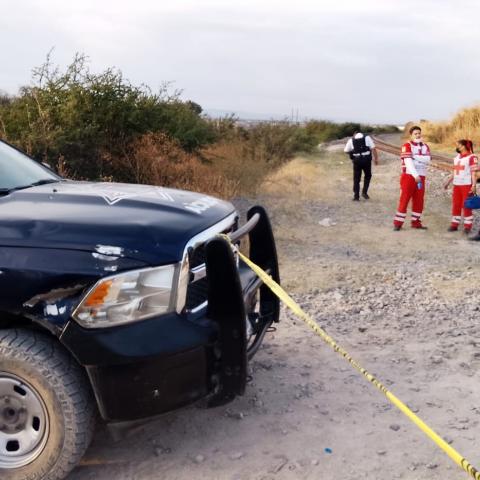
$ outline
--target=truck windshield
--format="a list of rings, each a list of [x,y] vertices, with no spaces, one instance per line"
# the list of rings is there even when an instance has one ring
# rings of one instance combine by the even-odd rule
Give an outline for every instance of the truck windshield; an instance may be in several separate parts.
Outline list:
[[[32,186],[62,181],[62,179],[55,174],[14,148],[5,143],[0,141],[0,192],[6,192],[26,188]]]

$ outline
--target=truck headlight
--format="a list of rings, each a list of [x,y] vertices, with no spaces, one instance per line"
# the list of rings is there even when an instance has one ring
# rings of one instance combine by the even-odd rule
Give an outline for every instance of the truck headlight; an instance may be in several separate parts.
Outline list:
[[[104,278],[97,282],[83,298],[73,313],[73,318],[86,328],[102,328],[124,324],[166,313],[175,310],[175,282],[179,265],[169,265],[160,267],[131,271]]]

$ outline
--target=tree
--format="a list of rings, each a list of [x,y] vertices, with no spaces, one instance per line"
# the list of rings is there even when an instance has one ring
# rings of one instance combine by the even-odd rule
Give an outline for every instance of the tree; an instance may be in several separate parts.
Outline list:
[[[145,85],[133,86],[118,69],[109,68],[99,73],[91,73],[88,64],[88,58],[83,54],[76,54],[71,64],[63,71],[52,64],[50,52],[44,64],[33,69],[32,84],[21,88],[17,97],[0,96],[0,134],[31,154],[45,162],[56,164],[60,158],[64,159],[66,168],[72,176],[95,179],[111,175],[115,168],[105,158],[114,159],[124,153],[130,143],[147,133],[165,133],[186,150],[193,152],[215,140],[215,133],[212,126],[201,115],[202,107],[191,101],[182,101],[179,92],[170,93],[166,84],[155,94]]]

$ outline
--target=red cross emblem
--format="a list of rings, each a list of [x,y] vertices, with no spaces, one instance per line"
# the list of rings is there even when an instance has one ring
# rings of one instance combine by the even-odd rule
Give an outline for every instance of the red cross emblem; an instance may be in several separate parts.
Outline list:
[[[453,167],[455,172],[455,176],[456,175],[460,174],[461,171],[465,170],[465,166],[463,165],[454,165],[454,167]]]

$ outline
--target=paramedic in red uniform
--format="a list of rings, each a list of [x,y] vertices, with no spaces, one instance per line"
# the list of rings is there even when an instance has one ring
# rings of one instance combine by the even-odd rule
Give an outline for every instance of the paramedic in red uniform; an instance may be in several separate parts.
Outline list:
[[[425,188],[425,179],[427,167],[431,159],[430,151],[428,145],[422,141],[421,128],[417,126],[413,126],[409,131],[411,140],[403,145],[401,153],[402,167],[400,182],[401,193],[397,211],[394,218],[394,230],[399,231],[402,227],[405,221],[407,214],[407,208],[410,200],[412,204],[411,209],[411,227],[417,229],[425,229],[428,227],[423,226],[421,220],[421,216],[423,212]]]
[[[444,185],[445,190],[453,180],[452,207],[452,217],[451,224],[447,231],[453,232],[458,230],[463,210],[463,229],[466,234],[470,233],[473,223],[473,213],[471,209],[464,208],[464,202],[473,191],[472,185],[475,185],[475,174],[478,163],[478,158],[473,153],[473,143],[469,140],[463,139],[458,141],[456,150],[458,153],[454,160],[454,172],[447,180]]]

